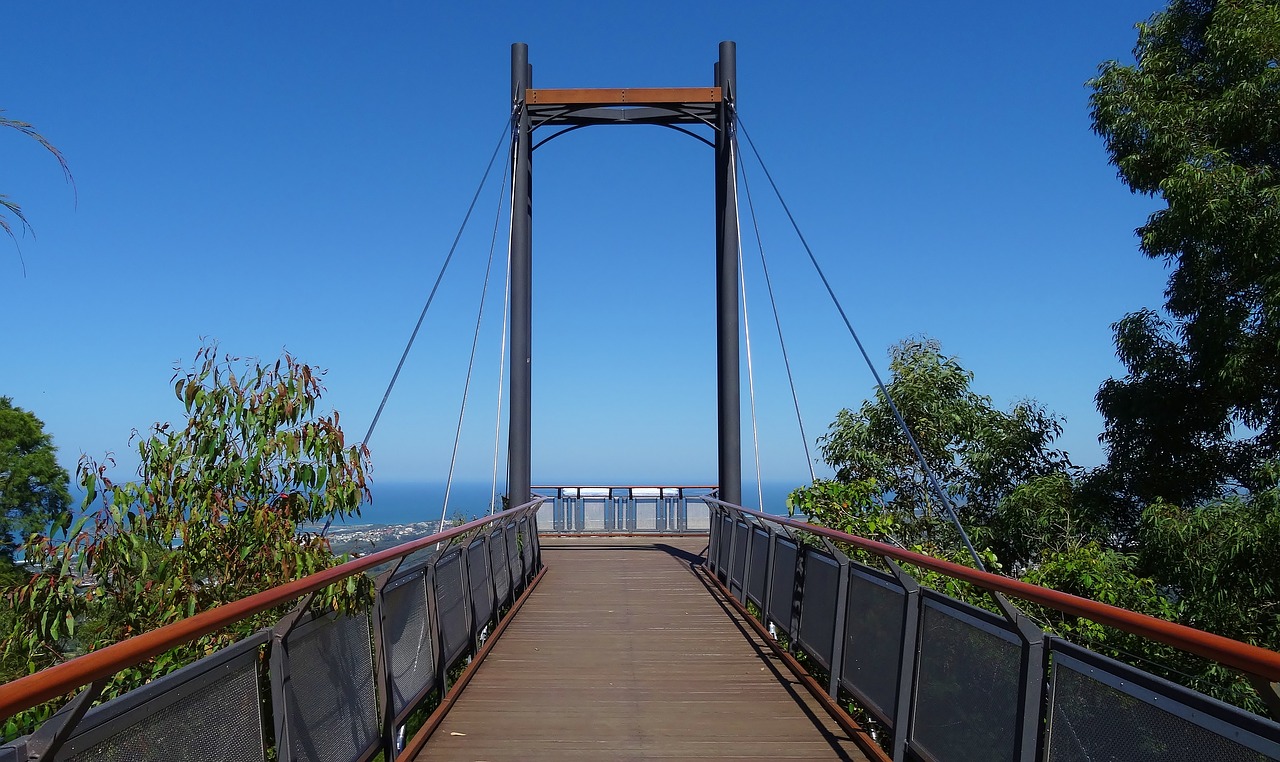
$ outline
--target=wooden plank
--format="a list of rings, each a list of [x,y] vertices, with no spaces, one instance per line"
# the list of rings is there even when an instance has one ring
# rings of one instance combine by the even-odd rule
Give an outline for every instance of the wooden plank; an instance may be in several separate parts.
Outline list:
[[[689,565],[707,544],[704,538],[544,538],[542,547],[548,573],[479,669],[425,748],[420,759],[545,760],[654,759],[807,759],[866,760],[854,743],[735,612],[711,593]]]
[[[529,89],[525,91],[526,103],[532,105],[643,105],[688,104],[692,103],[711,104],[719,103],[722,98],[720,87],[695,87],[691,88],[614,88],[592,89],[581,88],[563,89]]]

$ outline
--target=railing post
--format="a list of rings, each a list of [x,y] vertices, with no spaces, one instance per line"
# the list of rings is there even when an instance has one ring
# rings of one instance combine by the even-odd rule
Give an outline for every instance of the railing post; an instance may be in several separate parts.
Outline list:
[[[719,575],[718,560],[718,552],[720,540],[719,534],[720,516],[721,507],[711,503],[706,503],[708,507],[708,549],[706,563],[707,567],[718,579]]]
[[[1280,721],[1280,682],[1271,681],[1253,674],[1246,674],[1247,678],[1267,707],[1273,719]]]
[[[838,567],[837,597],[833,625],[833,642],[828,691],[833,700],[838,700],[840,680],[843,672],[844,648],[847,630],[849,572],[849,559],[827,539],[823,538],[828,550],[836,560]]]
[[[761,623],[767,625],[770,616],[775,566],[777,538],[777,530],[771,525],[767,525],[768,537],[768,552],[766,566],[764,593],[762,597],[761,614]]]
[[[52,761],[58,752],[71,736],[77,725],[87,712],[108,682],[103,679],[93,682],[53,715],[34,733],[26,741],[26,759],[30,762],[41,762]]]
[[[897,697],[894,709],[892,752],[894,762],[906,762],[911,716],[912,696],[914,689],[914,679],[919,647],[918,639],[920,595],[919,583],[901,568],[893,559],[883,558],[885,562],[904,591],[904,616],[901,655],[899,667]]]

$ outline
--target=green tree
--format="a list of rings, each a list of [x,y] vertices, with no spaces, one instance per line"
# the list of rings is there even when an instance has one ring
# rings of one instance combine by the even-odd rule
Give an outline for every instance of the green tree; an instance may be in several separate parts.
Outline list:
[[[1255,478],[1265,486],[1247,495],[1231,495],[1189,508],[1158,501],[1143,512],[1140,533],[1140,565],[1176,600],[1176,620],[1187,625],[1273,650],[1280,650],[1280,468],[1273,463]],[[1198,660],[1184,660],[1180,671],[1197,676],[1195,687],[1259,713],[1265,709],[1241,674]]]
[[[944,355],[936,339],[907,339],[891,348],[890,379],[886,386],[931,468],[945,487],[967,525],[989,525],[1002,501],[1021,484],[1038,477],[1072,469],[1068,455],[1052,446],[1061,431],[1061,420],[1030,399],[1018,403],[1006,412],[995,407],[990,398],[970,390],[973,377],[954,357]],[[875,484],[871,502],[893,517],[903,543],[950,547],[954,538],[951,524],[928,482],[927,475],[902,432],[884,395],[877,390],[875,398],[864,403],[857,412],[843,408],[819,443],[824,460],[835,469],[837,482]]]
[[[28,560],[42,570],[9,596],[18,620],[5,651],[34,670],[329,567],[342,560],[332,553],[327,540],[306,528],[328,518],[355,515],[366,492],[367,449],[346,444],[337,413],[320,415],[321,373],[287,355],[270,366],[219,356],[215,345],[199,351],[194,366],[175,373],[173,390],[186,412],[185,425],[157,424],[138,443],[138,480],[118,483],[108,475],[112,462],[82,458],[77,475],[87,494],[82,513],[63,512],[51,532],[26,547]],[[211,635],[113,677],[104,695],[117,695],[259,628],[281,612],[266,612],[223,632]],[[361,577],[327,590],[317,606],[345,609],[368,601],[369,584]],[[10,732],[24,730],[20,721]]]
[[[74,182],[68,165],[60,150],[49,141],[30,124],[4,116],[4,111],[0,108],[0,126],[13,129],[33,139],[54,156],[63,172],[65,179],[74,186]],[[32,230],[20,206],[8,196],[0,193],[0,229],[16,241],[16,236],[5,211],[17,219],[23,230]]]
[[[1128,374],[1103,384],[1096,399],[1105,418],[1111,487],[1139,508],[1160,498],[1178,505],[1190,505],[1240,489],[1257,489],[1258,465],[1280,455],[1280,217],[1280,7],[1273,0],[1177,0],[1140,26],[1133,65],[1105,62],[1091,84],[1093,128],[1102,138],[1121,179],[1136,192],[1160,197],[1166,203],[1138,229],[1141,252],[1170,265],[1164,316],[1146,309],[1127,316],[1114,326],[1118,353]]]
[[[71,499],[68,491],[69,475],[57,462],[52,437],[45,432],[42,421],[33,414],[14,405],[9,397],[0,397],[0,567],[11,564],[16,546],[15,535],[25,539],[33,533],[44,531],[55,517],[67,509]]]

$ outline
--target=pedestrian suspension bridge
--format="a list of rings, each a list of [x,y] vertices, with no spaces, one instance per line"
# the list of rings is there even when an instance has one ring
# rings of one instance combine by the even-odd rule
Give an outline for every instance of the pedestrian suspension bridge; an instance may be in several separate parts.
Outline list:
[[[738,169],[735,48],[722,42],[713,87],[653,89],[535,89],[524,44],[513,45],[511,114],[510,385],[507,510],[313,574],[71,660],[0,687],[0,719],[52,700],[62,707],[34,733],[0,748],[0,762],[27,760],[516,760],[719,759],[1161,761],[1280,760],[1280,653],[829,529],[742,507],[740,447]],[[530,480],[531,156],[536,145],[584,126],[642,124],[674,129],[708,143],[716,154],[718,395],[718,485],[536,486]],[[1270,709],[1272,719],[1256,716],[1044,632],[1018,606],[1043,606],[1177,648],[1246,675]],[[112,675],[251,616],[286,609],[275,625],[115,699],[95,701]],[[313,594],[355,575],[374,575],[374,605],[342,616],[313,607]],[[921,585],[906,569],[924,570],[986,590],[993,606],[981,609]],[[535,143],[535,131],[559,128]]]

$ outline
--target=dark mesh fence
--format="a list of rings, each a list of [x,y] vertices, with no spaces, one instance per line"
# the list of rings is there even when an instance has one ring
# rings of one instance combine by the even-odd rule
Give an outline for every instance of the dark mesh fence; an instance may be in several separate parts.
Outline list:
[[[795,602],[795,589],[797,558],[797,547],[794,542],[775,535],[774,542],[774,561],[768,606],[768,616],[780,630],[792,637],[792,615]]]
[[[896,712],[900,669],[902,664],[906,593],[896,582],[860,564],[851,564],[847,601],[847,610],[842,675],[842,684],[883,722],[892,727],[897,723]]]
[[[1261,762],[1280,759],[1280,726],[1200,696],[1129,667],[1091,654],[1088,663],[1063,653],[1054,646],[1052,676],[1052,692],[1047,751],[1048,762],[1091,762],[1095,760],[1150,760],[1154,762]]]
[[[90,711],[78,725],[74,735],[56,756],[60,760],[101,760],[105,762],[134,762],[138,760],[178,760],[189,762],[216,759],[231,762],[251,762],[265,759],[257,664],[260,647],[267,640],[264,634],[218,652],[134,692],[108,702]]]
[[[490,554],[492,577],[496,598],[494,603],[496,608],[506,605],[511,591],[511,585],[506,542],[504,533],[494,533],[489,536],[488,543]]]
[[[436,564],[434,577],[435,597],[441,635],[441,652],[447,667],[469,647],[470,635],[467,607],[467,591],[463,584],[463,550],[457,547],[441,557]]]
[[[427,577],[422,569],[387,585],[380,594],[379,612],[382,619],[383,635],[386,645],[386,659],[394,713],[397,718],[433,684],[436,674],[432,632],[433,626],[428,607]]]
[[[727,579],[730,550],[732,543],[732,533],[733,521],[726,515],[721,515],[719,522],[719,527],[717,549],[716,570],[722,579]]]
[[[956,601],[943,604],[941,597],[924,599],[911,736],[913,748],[921,748],[938,761],[989,762],[1015,759],[1020,705],[1019,690],[1022,648],[1020,639],[986,612]]]
[[[284,686],[288,731],[288,748],[281,749],[280,759],[304,759],[319,762],[347,762],[356,759],[380,742],[368,614],[353,616],[325,616],[300,625],[286,637],[285,654],[273,653],[273,659],[284,658],[287,680]],[[206,759],[220,759],[216,754]]]
[[[531,577],[535,569],[536,525],[528,520],[521,520],[520,525],[520,531],[522,544],[521,549],[523,565],[523,572],[526,578]]]
[[[520,547],[518,531],[516,525],[508,525],[504,531],[506,549],[511,580],[513,586],[518,585],[523,576],[523,562],[520,556]]]
[[[478,538],[467,547],[467,577],[472,607],[472,636],[478,636],[479,632],[492,619],[494,608],[490,582],[489,556],[484,538]]]
[[[757,527],[752,530],[748,556],[749,566],[747,577],[747,597],[758,606],[763,606],[764,597],[766,588],[768,568],[769,533]]]
[[[804,552],[804,574],[799,637],[799,644],[824,668],[829,670],[832,663],[839,575],[839,566],[834,557],[807,547]]]
[[[741,592],[747,561],[747,540],[750,529],[745,523],[735,522],[732,527],[732,551],[730,589]]]

